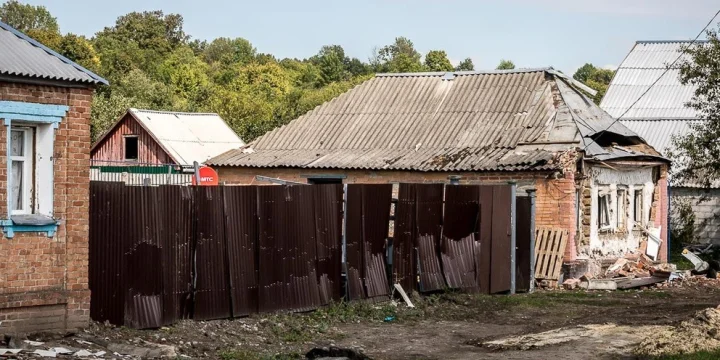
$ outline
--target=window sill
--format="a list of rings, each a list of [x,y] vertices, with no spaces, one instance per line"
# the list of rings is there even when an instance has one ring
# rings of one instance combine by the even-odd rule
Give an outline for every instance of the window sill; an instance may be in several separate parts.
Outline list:
[[[48,218],[50,220],[42,224],[35,224],[27,223],[21,219],[19,220],[21,221],[9,219],[0,220],[0,226],[6,238],[10,239],[13,238],[16,232],[47,232],[47,237],[51,238],[54,237],[60,222],[54,219]]]

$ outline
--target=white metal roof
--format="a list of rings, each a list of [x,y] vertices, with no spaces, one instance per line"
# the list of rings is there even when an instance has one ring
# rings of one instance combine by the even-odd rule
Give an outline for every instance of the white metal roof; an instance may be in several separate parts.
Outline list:
[[[202,163],[211,158],[232,149],[239,148],[245,144],[218,114],[210,113],[189,113],[142,110],[133,108],[128,110],[131,114],[158,142],[178,164],[187,165],[191,164],[195,161]]]
[[[665,70],[679,55],[683,47],[688,45],[690,41],[650,41],[646,42],[638,41],[620,65],[604,97],[601,102],[600,107],[616,118],[620,116],[662,75]],[[689,118],[693,119],[698,118],[696,110],[684,106],[692,97],[695,90],[694,86],[681,84],[679,77],[679,70],[675,68],[667,72],[653,88],[634,106],[621,118],[625,119],[642,118],[670,118],[674,119]]]

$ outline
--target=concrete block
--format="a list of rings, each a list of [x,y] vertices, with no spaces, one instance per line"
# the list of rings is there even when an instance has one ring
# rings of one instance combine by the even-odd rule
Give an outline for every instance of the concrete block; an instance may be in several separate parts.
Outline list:
[[[590,279],[592,280],[581,282],[579,287],[588,290],[617,290],[617,284],[614,280],[594,279]]]

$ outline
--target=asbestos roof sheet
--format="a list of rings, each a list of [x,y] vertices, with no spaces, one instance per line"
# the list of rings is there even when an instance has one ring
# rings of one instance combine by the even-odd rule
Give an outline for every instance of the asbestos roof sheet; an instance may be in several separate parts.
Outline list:
[[[218,114],[197,113],[167,112],[133,109],[128,111],[158,142],[178,164],[189,165],[195,161],[202,163],[212,157],[245,145],[244,143]]]
[[[612,118],[565,82],[570,82],[550,69],[526,69],[510,71],[395,74],[380,74],[282,127],[270,131],[245,148],[232,150],[207,161],[209,165],[224,166],[385,169],[431,171],[514,170],[539,170],[557,167],[552,160],[559,147],[571,149],[582,145],[581,136],[590,136],[612,125]],[[620,124],[614,124],[610,130],[624,136],[638,137]],[[555,102],[558,90],[567,104],[560,110]],[[578,121],[583,121],[584,127],[580,130]]]
[[[672,146],[672,137],[686,135],[691,131],[691,124],[699,124],[701,120],[685,120],[663,119],[654,119],[650,120],[642,119],[629,119],[620,121],[627,127],[638,134],[649,144],[664,155]]]
[[[14,76],[38,80],[48,80],[89,84],[109,84],[106,80],[43,45],[31,38],[0,21],[0,69],[0,75]]]
[[[622,119],[645,118],[697,118],[697,111],[684,105],[692,98],[696,86],[680,84],[679,71],[676,67],[664,73],[669,65],[681,55],[681,60],[688,57],[681,53],[683,48],[689,45],[690,41],[656,41],[646,42],[638,41],[620,65],[604,97],[601,102],[600,107],[616,118],[622,115]],[[661,80],[646,94],[642,96],[657,79]],[[629,107],[640,98],[639,102],[631,108]]]

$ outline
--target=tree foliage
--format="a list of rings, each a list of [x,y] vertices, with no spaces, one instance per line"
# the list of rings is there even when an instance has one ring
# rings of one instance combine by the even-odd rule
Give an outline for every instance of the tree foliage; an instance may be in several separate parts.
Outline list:
[[[474,71],[475,69],[473,62],[471,58],[466,58],[458,64],[458,66],[454,69],[457,71]]]
[[[428,70],[437,72],[446,71],[451,71],[455,70],[447,56],[446,52],[441,50],[433,50],[429,51],[425,58],[425,65]]]
[[[515,65],[512,61],[503,59],[500,62],[496,68],[498,70],[510,70],[515,69]]]
[[[35,6],[28,4],[23,4],[15,0],[11,0],[4,3],[0,6],[0,20],[18,30],[26,33],[31,30],[36,31],[45,31],[51,33],[55,33],[59,32],[59,27],[57,21],[44,6]]]
[[[704,120],[691,126],[692,131],[686,135],[673,138],[673,148],[668,155],[677,163],[682,165],[672,170],[676,173],[672,181],[689,182],[709,187],[720,179],[720,113],[720,41],[717,30],[707,31],[708,43],[699,43],[690,46],[685,50],[689,57],[680,63],[680,79],[683,84],[696,87],[693,98],[687,105],[696,111],[700,118]]]
[[[372,62],[377,72],[395,73],[404,72],[416,72],[423,71],[424,67],[421,61],[422,56],[415,48],[413,42],[404,37],[397,37],[393,44],[387,45],[377,50]]]
[[[602,100],[613,77],[615,72],[614,70],[599,68],[596,67],[592,64],[586,63],[573,74],[574,79],[584,83],[589,87],[597,91],[596,95],[592,97],[593,101],[597,104]]]

